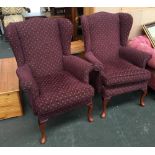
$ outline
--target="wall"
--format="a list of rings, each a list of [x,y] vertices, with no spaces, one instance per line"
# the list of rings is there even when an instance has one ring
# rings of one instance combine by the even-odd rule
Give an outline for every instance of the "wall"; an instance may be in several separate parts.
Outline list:
[[[141,34],[142,32],[142,25],[147,23],[154,22],[155,22],[155,7],[143,7],[139,8],[135,7],[122,7],[124,8],[118,7],[96,7],[98,8],[94,8],[94,12],[104,11],[113,13],[122,12],[130,13],[133,17],[133,25],[130,33],[129,38],[130,39],[136,36]]]

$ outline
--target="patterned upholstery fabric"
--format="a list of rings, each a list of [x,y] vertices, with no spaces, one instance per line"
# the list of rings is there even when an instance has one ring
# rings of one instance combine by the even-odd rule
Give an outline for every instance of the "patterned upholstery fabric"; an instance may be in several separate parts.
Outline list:
[[[60,36],[62,45],[64,55],[69,55],[70,53],[70,49],[71,43],[70,39],[71,41],[73,31],[73,27],[71,23],[68,21],[64,21],[63,19],[59,19],[58,23],[61,37]]]
[[[130,14],[124,13],[118,13],[119,17],[120,24],[119,28],[120,26],[120,43],[122,46],[126,46],[130,30],[132,26],[133,20],[132,16]]]
[[[43,19],[39,18],[36,23],[36,19],[31,19],[30,23],[27,19],[24,23],[20,22],[16,24],[17,32],[19,36],[21,45],[24,53],[25,63],[29,65],[35,77],[46,76],[53,73],[54,72],[62,70],[62,49],[60,37],[59,32],[58,22],[55,20],[51,21],[50,19],[42,21],[42,20]],[[33,61],[36,59],[38,61]],[[46,28],[42,28],[46,26]]]
[[[89,62],[87,62],[77,57],[73,56],[64,56],[63,58],[64,70],[68,71],[69,72],[76,77],[81,81],[88,83],[89,81],[89,73],[95,69],[94,67],[89,64]],[[71,66],[73,67],[70,67]]]
[[[70,30],[72,30],[72,26],[69,20],[65,19],[34,18],[23,22],[14,23],[10,24],[7,28],[6,35],[9,40],[16,58],[18,65],[17,74],[19,78],[21,87],[25,90],[28,90],[29,95],[33,109],[35,114],[37,114],[40,120],[43,121],[47,120],[49,116],[58,114],[79,106],[84,104],[88,104],[91,100],[94,93],[93,88],[88,84],[89,80],[88,78],[89,74],[94,68],[92,64],[86,61],[81,59],[74,56],[70,56],[71,33]]]
[[[102,62],[103,61],[116,59],[118,56],[120,41],[120,36],[119,34],[120,32],[118,28],[119,24],[119,16],[114,14],[106,14],[106,16],[102,13],[98,13],[96,17],[96,14],[92,14],[92,15],[85,18],[86,22],[90,23],[89,24],[89,30],[91,43],[91,50],[95,56],[96,57]],[[103,54],[103,48],[106,52],[106,54]],[[102,43],[98,40],[100,40],[105,43]],[[100,32],[103,30],[104,34]],[[109,21],[108,23],[106,22]],[[114,37],[111,37],[112,36]]]
[[[83,32],[84,36],[85,48],[86,49],[85,58],[92,63],[98,68],[99,72],[99,76],[101,80],[96,80],[100,83],[96,83],[97,86],[102,86],[102,91],[99,87],[98,91],[99,90],[103,92],[103,96],[109,98],[115,95],[120,94],[131,91],[136,90],[142,89],[143,90],[147,89],[147,84],[150,77],[150,72],[144,69],[147,62],[151,57],[150,55],[135,49],[127,47],[126,46],[130,29],[131,29],[133,19],[130,14],[124,13],[119,13],[115,14],[103,12],[99,12],[88,16],[82,16],[81,19]]]
[[[148,69],[151,73],[151,80],[149,81],[149,85],[154,91],[155,89],[155,69],[150,67],[148,67]]]
[[[146,65],[149,60],[150,60],[151,56],[152,55],[148,54],[136,49],[128,47],[120,47],[120,49],[119,53],[120,57],[124,59],[133,64],[142,68],[145,68]]]
[[[66,108],[79,106],[79,104],[84,104],[89,102],[90,101],[90,97],[93,96],[93,88],[87,84],[85,84],[81,82],[78,80],[68,72],[64,71],[62,71],[53,75],[40,78],[38,83],[40,90],[40,95],[36,100],[36,107],[39,114],[53,113],[53,114],[58,112],[61,111]]]
[[[17,69],[17,74],[19,78],[20,80],[21,78],[21,83],[20,83],[22,88],[24,89],[22,90],[29,90],[32,94],[34,99],[36,99],[39,95],[39,88],[37,83],[33,77],[30,67],[26,64],[22,66]]]
[[[117,85],[126,84],[134,82],[140,82],[138,81],[148,80],[150,77],[149,71],[143,69],[133,65],[134,64],[129,63],[126,61],[122,59],[118,59],[117,61],[109,62],[108,61],[105,65],[103,62],[104,69],[101,70],[101,74],[103,78],[104,84],[104,85],[109,86]]]

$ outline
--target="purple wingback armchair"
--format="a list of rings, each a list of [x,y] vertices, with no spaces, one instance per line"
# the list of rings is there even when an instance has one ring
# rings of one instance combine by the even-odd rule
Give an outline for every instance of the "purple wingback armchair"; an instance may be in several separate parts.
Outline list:
[[[111,97],[117,95],[137,90],[142,90],[143,93],[140,99],[140,105],[144,107],[144,98],[147,92],[147,85],[150,78],[150,72],[144,69],[147,62],[151,57],[149,54],[140,51],[132,48],[126,47],[126,45],[128,38],[129,32],[131,28],[133,20],[131,15],[124,13],[119,13],[115,14],[103,12],[99,12],[88,16],[82,16],[81,19],[85,45],[85,58],[92,63],[99,69],[100,73],[98,77],[96,85],[100,88],[98,88],[102,94],[102,102],[103,107],[102,112],[102,118],[106,118],[106,110],[107,104]]]
[[[93,107],[92,102],[92,97],[94,94],[93,86],[92,88],[89,84],[89,73],[94,69],[93,64],[86,61],[75,56],[70,55],[70,49],[72,34],[72,25],[70,21],[66,19],[49,19],[36,18],[22,22],[14,23],[10,24],[7,28],[7,37],[9,40],[17,61],[18,66],[17,73],[20,83],[21,88],[27,91],[34,114],[38,116],[38,120],[41,133],[41,143],[46,143],[45,126],[47,121],[49,117],[57,115],[82,105],[88,105],[88,118],[89,122],[93,122],[92,111]]]

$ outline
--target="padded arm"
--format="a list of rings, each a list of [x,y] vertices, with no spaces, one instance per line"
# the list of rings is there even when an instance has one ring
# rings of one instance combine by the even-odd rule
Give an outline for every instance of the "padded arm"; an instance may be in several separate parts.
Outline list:
[[[93,64],[90,63],[76,56],[69,55],[71,56],[65,56],[63,57],[64,69],[69,72],[81,81],[86,82],[88,83],[89,81],[89,73],[94,69]]]
[[[27,90],[30,91],[30,92],[33,96],[34,100],[38,95],[39,97],[39,89],[37,84],[34,78],[33,78],[31,70],[27,64],[26,64],[22,66],[17,69],[17,71],[16,71],[19,78],[20,84],[23,90]]]
[[[85,58],[90,62],[93,64],[94,64],[95,68],[98,70],[104,69],[103,68],[103,64],[96,58],[92,52],[86,52],[85,54]]]
[[[119,53],[120,57],[132,63],[133,64],[142,68],[146,68],[145,67],[148,61],[152,56],[149,54],[139,50],[133,48],[127,47],[120,47],[120,49]]]

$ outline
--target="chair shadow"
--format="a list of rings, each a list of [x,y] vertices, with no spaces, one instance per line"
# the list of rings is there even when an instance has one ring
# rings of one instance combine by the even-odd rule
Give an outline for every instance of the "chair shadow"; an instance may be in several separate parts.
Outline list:
[[[139,100],[142,92],[140,91],[133,91],[135,92],[131,92],[115,96],[113,96],[110,100],[108,104],[108,108],[111,108],[116,106],[120,106],[126,104],[133,103],[133,104],[137,102],[137,104],[135,105],[139,106]],[[102,105],[101,107],[102,103],[101,95],[98,94],[99,97],[100,95],[100,100],[97,101],[100,102],[97,107],[99,111],[100,110],[101,112]]]

